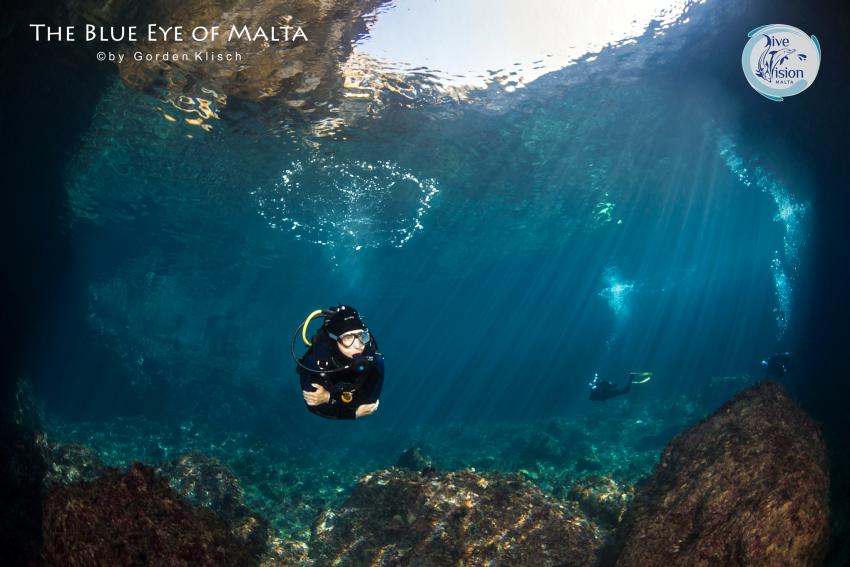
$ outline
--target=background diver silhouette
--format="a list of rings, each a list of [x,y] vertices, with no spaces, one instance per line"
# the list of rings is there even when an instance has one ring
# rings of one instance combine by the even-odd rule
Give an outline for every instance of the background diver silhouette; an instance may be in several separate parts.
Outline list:
[[[775,380],[785,378],[791,374],[793,370],[793,363],[791,353],[787,352],[775,353],[760,363],[765,370],[765,378]]]
[[[594,401],[603,401],[629,392],[632,383],[641,384],[649,381],[653,374],[650,372],[630,372],[628,381],[622,388],[611,382],[598,380],[598,375],[595,376],[591,386],[589,400]]]

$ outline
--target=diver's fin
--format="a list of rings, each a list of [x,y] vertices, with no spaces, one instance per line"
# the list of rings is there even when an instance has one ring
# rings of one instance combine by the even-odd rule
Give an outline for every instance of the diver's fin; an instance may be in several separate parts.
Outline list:
[[[648,382],[652,378],[653,374],[652,372],[630,372],[631,382],[634,384],[642,384]]]

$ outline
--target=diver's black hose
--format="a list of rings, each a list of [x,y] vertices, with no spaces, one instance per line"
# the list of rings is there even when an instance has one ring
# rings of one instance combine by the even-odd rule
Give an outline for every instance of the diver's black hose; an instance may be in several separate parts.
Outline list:
[[[312,373],[324,375],[347,370],[352,366],[353,362],[350,364],[339,368],[328,370],[319,370],[307,367],[298,358],[295,353],[295,343],[299,332],[305,323],[301,323],[294,331],[291,343],[291,354],[293,359],[299,367]]]

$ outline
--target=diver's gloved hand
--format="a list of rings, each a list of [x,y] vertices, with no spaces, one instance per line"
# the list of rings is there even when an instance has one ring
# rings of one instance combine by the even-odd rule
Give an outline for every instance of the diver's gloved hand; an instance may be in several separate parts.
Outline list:
[[[377,411],[379,404],[379,400],[376,400],[376,402],[369,404],[363,404],[358,407],[355,413],[355,417],[358,418],[369,415]]]
[[[330,392],[321,385],[319,384],[314,383],[310,384],[317,390],[311,392],[304,390],[303,395],[304,399],[308,406],[314,406],[328,403],[330,400]]]

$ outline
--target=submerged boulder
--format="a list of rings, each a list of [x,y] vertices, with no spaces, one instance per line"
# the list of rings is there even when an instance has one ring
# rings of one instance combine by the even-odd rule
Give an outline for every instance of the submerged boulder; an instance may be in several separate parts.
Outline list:
[[[318,565],[486,565],[495,562],[506,565],[534,565],[585,566],[593,564],[602,541],[602,534],[573,503],[563,504],[548,497],[528,481],[518,476],[482,476],[471,470],[429,475],[393,468],[362,477],[349,499],[337,509],[324,512],[314,524],[311,545],[311,555]]]
[[[137,464],[127,472],[112,471],[94,481],[77,483],[52,489],[43,503],[43,558],[48,565],[221,565],[251,565],[257,562],[245,547],[210,510],[193,507],[182,499],[152,468]]]
[[[43,481],[45,488],[69,484],[80,481],[88,481],[93,480],[105,472],[106,468],[96,451],[88,447],[73,443],[63,443],[52,441],[43,433],[39,433],[36,438],[39,449],[42,453],[46,468]]]
[[[654,474],[639,491],[621,526],[612,559],[619,566],[669,566],[820,565],[827,541],[828,511],[828,466],[824,441],[813,421],[788,397],[782,387],[774,383],[762,382],[740,393],[705,420],[674,438],[667,446]]]
[[[571,486],[568,496],[569,500],[576,501],[584,512],[591,518],[602,526],[610,528],[616,526],[621,520],[634,494],[633,486],[627,485],[622,485],[608,476],[589,476],[580,479]]]
[[[424,453],[419,447],[413,447],[405,450],[400,456],[397,462],[397,467],[407,469],[423,473],[428,473],[436,471],[432,459]]]
[[[192,504],[211,509],[229,528],[232,534],[245,544],[256,557],[265,551],[270,533],[268,524],[264,519],[256,516],[244,503],[242,487],[233,472],[216,458],[198,453],[190,453],[158,466],[157,471],[168,479],[172,487]]]

